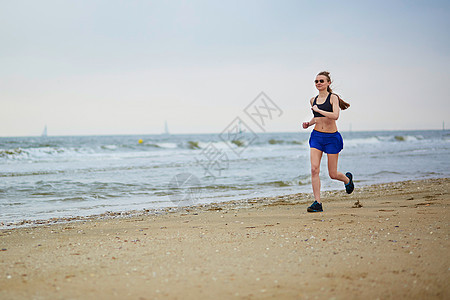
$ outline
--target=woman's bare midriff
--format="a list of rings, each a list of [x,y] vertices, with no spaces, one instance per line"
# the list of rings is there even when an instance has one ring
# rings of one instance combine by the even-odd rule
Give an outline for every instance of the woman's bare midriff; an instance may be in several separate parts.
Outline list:
[[[313,120],[315,120],[315,125],[314,130],[327,133],[333,133],[337,131],[336,121],[325,117],[317,117]]]

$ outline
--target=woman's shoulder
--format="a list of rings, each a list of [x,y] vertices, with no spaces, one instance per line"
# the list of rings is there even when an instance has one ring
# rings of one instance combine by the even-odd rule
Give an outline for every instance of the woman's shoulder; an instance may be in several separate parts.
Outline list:
[[[311,107],[314,101],[317,96],[314,96],[310,99]]]
[[[332,93],[331,92],[330,101],[332,102],[340,100],[339,99],[339,98],[336,94]]]

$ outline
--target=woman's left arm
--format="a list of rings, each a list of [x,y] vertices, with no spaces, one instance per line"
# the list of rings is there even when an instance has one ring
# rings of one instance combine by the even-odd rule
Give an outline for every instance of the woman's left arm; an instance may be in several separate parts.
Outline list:
[[[330,103],[331,101],[333,111],[331,112],[325,111],[318,108],[317,105],[314,105],[312,109],[317,112],[328,118],[335,120],[338,120],[339,116],[340,109],[339,106],[339,101],[337,96],[333,94],[332,94],[330,98]]]

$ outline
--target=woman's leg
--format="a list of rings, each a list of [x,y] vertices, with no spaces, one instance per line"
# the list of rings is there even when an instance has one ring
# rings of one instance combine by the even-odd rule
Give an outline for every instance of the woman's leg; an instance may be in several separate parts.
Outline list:
[[[338,180],[344,182],[345,184],[349,183],[350,179],[345,175],[342,173],[337,171],[338,161],[339,154],[327,154],[328,158],[328,169],[329,175],[331,179]]]
[[[315,148],[310,148],[311,173],[313,192],[315,200],[319,203],[321,203],[320,196],[320,186],[321,186],[319,174],[320,172],[320,164],[323,152]]]

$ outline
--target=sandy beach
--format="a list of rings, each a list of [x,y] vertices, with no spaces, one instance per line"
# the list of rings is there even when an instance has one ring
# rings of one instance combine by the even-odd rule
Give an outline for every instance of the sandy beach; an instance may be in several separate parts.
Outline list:
[[[96,217],[80,221],[0,230],[0,299],[276,299],[450,299],[450,290],[449,191],[449,179],[429,179],[360,187],[350,196],[341,191],[323,192],[324,213],[307,213],[306,208],[312,200],[310,193],[200,206],[176,211],[110,218]]]

